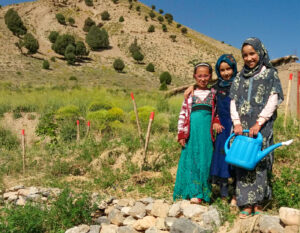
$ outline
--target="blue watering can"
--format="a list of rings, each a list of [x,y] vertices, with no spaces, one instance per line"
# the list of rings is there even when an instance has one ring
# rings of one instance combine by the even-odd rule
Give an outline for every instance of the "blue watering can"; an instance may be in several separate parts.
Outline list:
[[[294,141],[292,140],[275,144],[269,147],[262,151],[261,150],[263,138],[259,132],[256,138],[247,137],[249,136],[239,135],[237,136],[233,134],[226,140],[224,148],[226,154],[225,161],[233,165],[249,170],[253,170],[256,166],[258,162],[262,159],[269,153],[275,149],[281,146],[285,145],[289,145]],[[236,137],[229,149],[229,142],[234,135]],[[243,130],[243,133],[249,133],[249,130]]]

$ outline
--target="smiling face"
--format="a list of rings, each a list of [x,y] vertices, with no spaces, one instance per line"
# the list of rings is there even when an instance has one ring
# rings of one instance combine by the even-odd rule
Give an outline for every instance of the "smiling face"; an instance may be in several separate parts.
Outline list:
[[[221,62],[219,69],[220,74],[223,80],[230,80],[230,78],[231,78],[233,74],[233,70],[229,65],[229,64],[225,62]]]
[[[252,69],[253,68],[258,64],[259,60],[259,56],[252,46],[250,45],[245,45],[242,49],[242,55],[245,65]]]
[[[211,75],[209,71],[209,68],[205,66],[202,66],[198,67],[195,74],[194,73],[194,77],[199,88],[202,89],[206,89],[208,84],[211,77]]]

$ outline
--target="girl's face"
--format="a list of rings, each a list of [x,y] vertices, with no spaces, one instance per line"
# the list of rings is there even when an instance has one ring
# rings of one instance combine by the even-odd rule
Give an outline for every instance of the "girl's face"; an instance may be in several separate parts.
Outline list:
[[[253,68],[258,64],[259,60],[259,56],[251,45],[245,45],[242,49],[242,55],[245,65],[252,69]]]
[[[199,88],[202,89],[206,89],[208,84],[211,77],[211,75],[209,71],[209,68],[205,66],[202,66],[198,67],[195,74],[194,73],[194,77]]]
[[[228,80],[232,77],[233,73],[233,69],[229,66],[229,64],[225,62],[221,62],[220,66],[219,67],[219,71],[222,78],[222,79],[227,81]]]

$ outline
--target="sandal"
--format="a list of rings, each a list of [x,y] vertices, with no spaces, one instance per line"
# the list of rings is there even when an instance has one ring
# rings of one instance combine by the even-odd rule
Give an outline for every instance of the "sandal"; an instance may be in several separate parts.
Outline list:
[[[252,208],[248,208],[250,207],[246,208],[242,211],[240,212],[239,217],[240,219],[244,219],[248,218],[252,216]],[[250,209],[251,212],[249,212]]]
[[[202,203],[202,199],[200,198],[192,198],[190,201],[190,203],[195,204],[201,204]]]
[[[253,215],[258,215],[263,214],[262,206],[258,205],[255,205],[254,207],[254,211]]]

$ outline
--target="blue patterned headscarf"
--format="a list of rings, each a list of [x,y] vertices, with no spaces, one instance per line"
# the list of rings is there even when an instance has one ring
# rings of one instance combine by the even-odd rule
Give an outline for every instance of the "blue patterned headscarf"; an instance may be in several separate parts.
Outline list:
[[[216,73],[218,77],[218,85],[222,87],[226,87],[231,85],[231,84],[235,78],[237,74],[237,65],[236,61],[232,55],[230,54],[223,54],[222,57],[221,55],[217,61],[215,68]],[[228,80],[223,80],[223,78],[222,78],[219,70],[221,62],[226,62],[233,70],[233,74],[231,78]]]
[[[252,69],[245,65],[244,66],[241,72],[241,76],[242,75],[245,77],[251,77],[259,73],[260,72],[262,67],[265,66],[268,68],[272,68],[273,67],[270,61],[268,53],[263,44],[258,38],[254,37],[249,37],[251,38],[246,39],[243,44],[242,46],[242,50],[245,45],[249,45],[253,47],[256,52],[259,56],[259,60],[257,65],[253,68]]]

